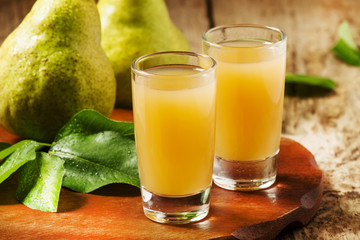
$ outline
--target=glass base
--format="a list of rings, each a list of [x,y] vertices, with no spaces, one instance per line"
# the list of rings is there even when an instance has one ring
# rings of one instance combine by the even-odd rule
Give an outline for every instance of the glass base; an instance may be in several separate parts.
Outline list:
[[[141,190],[143,202],[143,207],[145,215],[151,220],[161,223],[172,224],[184,224],[199,221],[203,219],[208,215],[209,209],[210,191],[210,187],[199,193],[189,196],[170,197],[157,195],[148,191],[142,187]]]
[[[273,156],[269,157],[264,160],[252,161],[229,161],[217,156],[215,157],[213,178],[216,185],[222,188],[230,190],[245,191],[251,191],[268,188],[274,183],[276,179],[276,175],[278,156],[279,150]]]

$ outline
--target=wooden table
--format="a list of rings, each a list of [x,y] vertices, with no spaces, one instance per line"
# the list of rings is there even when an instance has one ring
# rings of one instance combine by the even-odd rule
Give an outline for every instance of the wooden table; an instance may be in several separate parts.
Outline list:
[[[319,0],[315,1],[309,0],[298,1],[292,0],[212,0],[167,0],[170,15],[175,23],[183,32],[189,41],[193,51],[201,52],[201,34],[210,27],[230,23],[256,23],[270,25],[280,28],[285,31],[288,37],[287,71],[302,74],[309,74],[328,77],[332,78],[338,85],[334,93],[324,97],[303,99],[291,97],[285,98],[283,135],[301,143],[313,153],[324,176],[324,191],[323,202],[319,210],[311,222],[305,227],[291,231],[281,233],[277,239],[360,239],[360,233],[360,68],[350,66],[338,60],[330,51],[337,38],[337,29],[342,20],[347,20],[350,24],[355,35],[356,42],[360,44],[360,36],[357,31],[360,27],[360,20],[358,16],[360,8],[360,2],[356,0]],[[21,21],[36,0],[0,0],[0,43]]]

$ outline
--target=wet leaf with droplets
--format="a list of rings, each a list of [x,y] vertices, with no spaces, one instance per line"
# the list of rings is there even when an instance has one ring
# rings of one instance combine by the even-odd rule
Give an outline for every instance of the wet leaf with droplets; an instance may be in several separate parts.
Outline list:
[[[0,183],[6,179],[20,167],[19,182],[17,196],[18,200],[30,208],[46,211],[57,212],[60,190],[62,185],[78,192],[90,192],[102,186],[112,183],[125,183],[139,187],[140,183],[138,175],[133,123],[113,121],[92,110],[84,110],[75,115],[60,131],[52,145],[29,140],[24,140],[11,146],[5,143],[0,143]],[[42,147],[51,147],[45,149]]]
[[[17,191],[17,197],[20,202],[31,208],[43,211],[52,212],[56,212],[57,210],[61,186],[64,173],[64,166],[63,168],[64,161],[59,157],[42,152],[38,152],[36,155],[36,159],[27,163],[23,166],[21,168],[19,176],[19,183]]]
[[[50,149],[49,153],[60,157],[65,160],[65,173],[62,185],[75,191],[87,193],[105,185],[113,183],[124,183],[140,187],[140,183],[138,174],[133,123],[113,121],[92,110],[84,110],[73,117],[60,131],[55,140],[54,144]]]
[[[35,159],[36,157],[36,151],[41,145],[35,141],[29,140],[24,140],[20,142],[5,149],[0,152],[0,155],[5,158],[5,157],[10,156],[0,163],[0,184],[24,164]]]

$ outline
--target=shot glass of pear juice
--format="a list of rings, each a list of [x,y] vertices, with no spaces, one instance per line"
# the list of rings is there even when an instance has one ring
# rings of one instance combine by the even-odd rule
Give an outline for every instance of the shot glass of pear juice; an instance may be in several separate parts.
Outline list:
[[[132,82],[133,108],[136,145],[144,213],[151,220],[162,223],[175,224],[181,224],[199,221],[207,216],[209,209],[210,191],[212,180],[215,138],[215,95],[216,91],[215,72],[215,61],[209,56],[187,52],[161,52],[140,57],[132,63]]]
[[[238,24],[216,27],[207,31],[203,36],[203,52],[214,58],[217,63],[216,77],[217,81],[217,101],[216,138],[214,172],[214,183],[223,188],[231,190],[241,190],[245,191],[262,189],[270,186],[275,182],[281,131],[284,94],[286,47],[286,36],[280,29],[261,25]]]

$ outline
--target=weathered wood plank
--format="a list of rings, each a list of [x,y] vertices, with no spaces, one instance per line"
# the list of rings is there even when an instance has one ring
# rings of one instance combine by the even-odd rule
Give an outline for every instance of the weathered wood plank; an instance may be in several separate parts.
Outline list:
[[[206,0],[166,0],[169,11],[170,16],[174,23],[174,24],[178,26],[188,40],[192,51],[201,53],[201,39],[202,33],[206,31],[209,27],[209,23],[207,15],[206,4]]]

